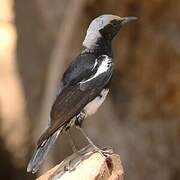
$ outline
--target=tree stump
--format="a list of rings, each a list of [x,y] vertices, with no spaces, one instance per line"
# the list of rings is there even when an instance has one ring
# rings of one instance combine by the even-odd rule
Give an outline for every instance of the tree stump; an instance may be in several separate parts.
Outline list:
[[[73,154],[67,158],[65,160],[48,171],[43,175],[36,179],[39,180],[91,180],[123,180],[123,169],[119,155],[112,152],[112,150],[106,150],[102,151],[104,155],[104,157],[101,152],[95,151],[91,148],[93,147],[87,146],[81,150],[76,153]]]

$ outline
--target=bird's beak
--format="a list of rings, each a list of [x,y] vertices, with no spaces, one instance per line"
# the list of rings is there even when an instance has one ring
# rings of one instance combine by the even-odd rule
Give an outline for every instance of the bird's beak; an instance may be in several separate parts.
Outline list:
[[[121,24],[123,25],[134,20],[137,20],[137,17],[124,17],[122,18],[121,19]]]

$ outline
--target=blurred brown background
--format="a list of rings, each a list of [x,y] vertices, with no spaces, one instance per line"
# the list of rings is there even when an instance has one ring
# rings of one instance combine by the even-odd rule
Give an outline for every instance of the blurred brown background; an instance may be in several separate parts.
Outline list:
[[[130,24],[123,28],[114,42],[114,57],[115,69],[109,97],[96,114],[84,122],[84,128],[95,143],[101,147],[105,146],[112,147],[121,157],[125,171],[125,180],[180,180],[180,174],[180,49],[180,0],[138,0],[33,0],[29,1],[19,0],[0,0],[0,179],[35,179],[36,175],[26,174],[26,165],[31,155],[37,139],[47,125],[49,105],[51,105],[56,85],[65,69],[75,56],[80,52],[83,39],[88,25],[93,18],[102,14],[114,14],[122,16],[138,16],[138,22]],[[62,135],[39,173],[42,173],[69,155],[71,151],[66,136]],[[77,145],[82,146],[82,139],[74,129]]]

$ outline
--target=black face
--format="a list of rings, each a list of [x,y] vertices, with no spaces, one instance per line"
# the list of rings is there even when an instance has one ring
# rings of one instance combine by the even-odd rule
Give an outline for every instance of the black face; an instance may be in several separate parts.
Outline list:
[[[121,21],[119,20],[112,20],[111,22],[102,29],[99,31],[104,38],[110,41],[114,38],[115,35],[119,32],[121,25]]]

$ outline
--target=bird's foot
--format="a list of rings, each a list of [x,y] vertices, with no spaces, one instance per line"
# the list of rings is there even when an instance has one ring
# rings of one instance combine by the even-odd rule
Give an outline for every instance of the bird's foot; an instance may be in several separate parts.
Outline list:
[[[102,155],[100,156],[106,157],[106,152],[103,150],[99,148],[93,144],[93,146],[91,143],[91,145],[94,150],[94,152],[98,152],[98,153]]]
[[[113,154],[113,152],[112,148],[109,148],[105,147],[101,149],[96,146],[93,144],[89,144],[91,147],[93,152],[97,152],[101,154],[102,156],[107,157],[112,154]]]
[[[113,152],[112,148],[109,148],[105,147],[101,149],[102,152],[105,157],[107,157],[112,154],[113,154]]]

